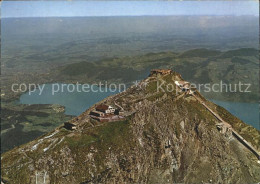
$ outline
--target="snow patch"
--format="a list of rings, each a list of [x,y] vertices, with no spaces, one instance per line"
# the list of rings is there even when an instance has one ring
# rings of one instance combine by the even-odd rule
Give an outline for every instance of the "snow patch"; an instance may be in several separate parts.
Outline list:
[[[38,143],[32,146],[31,151],[32,151],[36,150],[39,144],[43,142],[44,139],[47,139],[53,137],[56,133],[57,135],[58,131],[53,132],[51,135],[50,135],[43,138],[39,140],[38,139]],[[46,149],[48,148],[44,148],[44,150],[47,149],[46,151],[50,148]]]
[[[58,131],[56,131],[50,135],[43,138],[44,139],[50,138],[54,136],[54,135],[58,133]]]
[[[143,148],[143,145],[142,138],[138,138],[139,143]]]
[[[38,146],[40,143],[35,144],[33,147],[32,145],[31,151],[32,151],[36,150]]]

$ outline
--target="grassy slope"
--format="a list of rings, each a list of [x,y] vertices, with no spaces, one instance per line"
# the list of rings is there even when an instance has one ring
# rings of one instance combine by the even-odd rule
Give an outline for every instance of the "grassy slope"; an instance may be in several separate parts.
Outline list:
[[[181,53],[166,52],[154,53],[150,53],[136,57],[109,58],[95,62],[83,62],[70,64],[56,70],[53,78],[56,78],[61,81],[70,81],[91,82],[96,81],[123,82],[130,83],[138,79],[142,79],[148,75],[150,69],[157,68],[171,68],[181,74],[184,79],[196,83],[200,83],[204,84],[209,83],[220,83],[220,80],[227,84],[237,84],[240,80],[243,84],[252,83],[250,89],[253,93],[203,93],[209,98],[213,98],[223,100],[235,101],[254,102],[258,101],[258,50],[249,48],[242,49],[221,52],[216,50],[200,49],[191,50]]]
[[[96,166],[94,175],[100,174],[96,178],[104,178],[109,171],[104,165],[107,155],[109,155],[109,151],[111,148],[115,154],[125,154],[131,152],[136,145],[135,138],[136,138],[132,133],[131,125],[132,123],[131,118],[127,119],[129,120],[102,124],[99,126],[88,129],[84,129],[73,133],[62,128],[59,133],[55,135],[55,138],[62,138],[66,135],[64,141],[52,148],[51,152],[47,152],[47,154],[42,151],[50,142],[44,142],[33,152],[27,152],[27,157],[21,159],[21,155],[17,154],[18,148],[15,149],[4,154],[4,158],[2,161],[6,170],[9,166],[11,172],[4,171],[4,177],[12,178],[13,181],[23,180],[26,184],[30,180],[28,166],[29,159],[36,160],[44,156],[49,160],[50,158],[54,160],[56,164],[67,165],[71,163],[68,160],[72,157],[74,162],[77,167],[74,167],[70,174],[80,182],[82,181],[82,178],[91,178],[88,168],[91,167],[91,163],[82,162],[93,152],[93,161]],[[216,129],[215,124],[216,119],[200,104],[195,101],[191,101],[181,98],[174,103],[166,102],[164,103],[162,95],[155,94],[155,82],[151,82],[144,92],[146,94],[154,94],[154,96],[149,97],[148,101],[153,101],[159,107],[163,106],[162,111],[168,110],[165,104],[172,105],[176,105],[181,116],[186,116],[188,111],[189,118],[194,119],[194,118],[199,119],[209,128],[207,130]],[[259,133],[254,129],[244,124],[240,121],[237,121],[235,117],[221,109],[217,109],[221,116],[227,121],[231,123],[233,127],[237,130],[240,128],[247,128],[244,132],[245,138],[255,146],[259,143],[260,138]],[[57,169],[62,169],[62,167],[55,166],[49,169],[50,176],[52,179],[52,183],[59,183],[64,177],[55,175],[55,170],[57,173]],[[154,137],[155,141],[157,139],[154,127],[150,126],[151,127],[146,127],[143,133],[148,135],[148,137]],[[174,133],[179,140],[182,131],[179,123],[174,123]],[[169,75],[169,76],[162,78],[169,83],[173,83],[173,77]],[[121,160],[119,161],[122,171],[126,166],[127,162]],[[65,150],[69,148],[70,152],[68,152],[64,160],[61,150]],[[40,169],[41,165],[35,164],[36,169]],[[174,98],[174,92],[171,94],[167,94]],[[250,129],[251,134],[245,134]],[[156,149],[160,149],[158,142]],[[202,136],[202,134],[198,132],[198,136]],[[170,117],[172,113],[166,114]],[[197,166],[201,166],[199,162]],[[85,167],[87,163],[89,167]],[[17,167],[21,165],[24,167]]]
[[[94,158],[95,165],[99,166],[94,174],[99,173],[106,172],[106,168],[102,166],[104,165],[107,153],[111,148],[115,153],[117,149],[120,153],[122,150],[126,152],[130,151],[131,147],[135,145],[131,141],[133,137],[130,130],[129,126],[131,120],[127,120],[125,121],[114,122],[102,124],[102,126],[95,127],[89,130],[86,130],[80,134],[78,134],[71,136],[66,136],[64,141],[53,149],[52,150],[49,156],[57,162],[63,162],[57,153],[63,148],[68,147],[71,151],[72,155],[71,155],[76,163],[77,167],[74,167],[72,173],[74,178],[78,178],[78,182],[82,182],[82,177],[89,178],[91,177],[85,167],[86,163],[82,162],[85,158],[87,152],[91,152],[94,147],[98,154],[94,154]],[[25,183],[29,183],[30,179],[29,174],[28,163],[30,159],[37,160],[45,154],[41,150],[46,146],[44,142],[37,148],[37,150],[28,154],[27,155],[28,159],[21,159],[21,155],[16,154],[19,148],[16,148],[4,154],[4,158],[2,161],[4,165],[8,165],[12,168],[8,174],[8,175],[3,174],[2,177],[5,178],[10,178],[14,181],[22,181]],[[54,183],[59,182],[59,178],[56,176],[54,171],[58,169],[58,167],[53,167],[55,168],[50,168],[51,173],[50,177],[52,178]],[[62,129],[55,137],[60,138],[72,132]],[[17,166],[24,163],[23,167],[15,167]],[[128,145],[125,146],[126,141]],[[45,143],[48,145],[48,142]]]

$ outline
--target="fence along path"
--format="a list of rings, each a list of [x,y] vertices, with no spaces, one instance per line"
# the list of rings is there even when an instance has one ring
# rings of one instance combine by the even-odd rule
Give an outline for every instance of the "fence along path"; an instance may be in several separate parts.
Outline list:
[[[188,94],[190,94],[198,101],[211,113],[224,125],[228,126],[232,132],[232,135],[248,149],[254,154],[256,155],[259,161],[260,161],[260,153],[247,141],[240,135],[239,134],[239,133],[235,131],[229,123],[224,121],[220,116],[209,107],[198,97],[194,94],[194,90],[193,92],[190,88],[188,92]],[[180,89],[182,90],[181,86]]]

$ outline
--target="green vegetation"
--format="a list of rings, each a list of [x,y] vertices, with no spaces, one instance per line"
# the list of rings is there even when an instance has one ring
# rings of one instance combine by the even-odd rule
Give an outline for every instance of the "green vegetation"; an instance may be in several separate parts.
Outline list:
[[[203,49],[203,48],[201,49],[195,49],[187,51],[180,55],[181,58],[190,58],[195,57],[206,58],[219,55],[220,53],[221,55],[221,52],[216,50]]]
[[[61,71],[61,74],[65,74],[70,76],[74,76],[84,74],[85,74],[87,70],[88,71],[88,75],[91,76],[91,75],[95,75],[96,70],[96,66],[92,63],[88,62],[79,62],[81,63],[76,63],[72,64],[69,66],[64,67]]]
[[[201,177],[204,178],[215,170],[215,164],[225,161],[240,162],[240,158],[233,158],[232,152],[244,150],[238,147],[232,148],[228,146],[228,142],[222,134],[214,135],[217,133],[216,122],[216,118],[201,104],[187,95],[182,98],[174,99],[175,95],[162,92],[158,93],[153,93],[155,81],[150,83],[150,87],[139,91],[135,87],[129,88],[121,98],[121,103],[125,103],[124,108],[129,110],[137,110],[135,115],[131,116],[126,121],[121,121],[105,123],[101,123],[91,120],[96,126],[93,127],[85,126],[89,121],[88,117],[84,120],[84,114],[78,119],[79,123],[79,127],[73,131],[69,131],[61,127],[58,133],[40,142],[36,149],[32,151],[32,146],[39,142],[42,137],[18,149],[11,150],[3,155],[4,169],[3,177],[16,181],[21,180],[28,181],[29,176],[34,176],[34,172],[42,169],[47,170],[51,183],[59,183],[71,180],[75,183],[85,182],[102,183],[113,177],[114,173],[119,173],[127,176],[132,173],[135,173],[136,164],[146,163],[145,168],[153,170],[159,167],[160,174],[165,170],[172,166],[172,159],[177,158],[181,158],[181,167],[176,173],[176,179],[183,178],[186,173],[182,171],[189,169],[188,165],[192,165],[192,171],[187,173],[187,181],[201,182]],[[157,77],[167,81],[166,84],[170,84],[181,76],[173,75],[159,76]],[[254,128],[243,126],[240,133],[253,132],[256,137],[260,135]],[[233,121],[234,117],[230,116],[220,109],[218,111],[226,116],[226,121]],[[34,169],[21,171],[18,168],[28,167],[28,163],[33,163]],[[246,162],[251,163],[251,158],[245,156]],[[160,99],[155,102],[148,102],[144,99],[153,100]],[[136,109],[136,104],[142,104],[144,108],[140,107]],[[106,99],[107,102],[114,101],[112,97]],[[27,155],[21,158],[15,154]],[[250,135],[245,135],[247,140],[252,136]],[[123,180],[128,181],[129,177],[124,177]],[[168,94],[165,98],[161,98],[164,94]],[[202,154],[206,159],[200,159]],[[214,108],[214,104],[207,102]],[[13,172],[18,172],[17,177]],[[43,149],[49,148],[46,152]],[[147,172],[141,175],[146,176]],[[153,95],[146,98],[149,94]],[[223,173],[223,170],[217,172]],[[11,165],[14,163],[18,165]]]
[[[90,177],[85,170],[86,166],[85,168],[83,161],[85,158],[86,152],[92,153],[94,148],[98,153],[94,155],[94,163],[97,167],[96,173],[101,173],[106,171],[106,167],[104,165],[106,157],[110,149],[115,153],[120,152],[126,152],[130,151],[131,147],[134,146],[134,142],[132,142],[133,138],[129,125],[129,120],[125,121],[121,121],[108,123],[105,123],[101,126],[95,127],[89,131],[82,134],[71,137],[66,137],[65,142],[64,140],[63,145],[68,145],[71,151],[76,154],[75,161],[76,161],[77,169],[73,171],[74,176],[83,176]],[[81,181],[81,177],[78,177],[79,181]],[[127,148],[125,145],[127,142]]]
[[[151,83],[150,81],[146,88],[146,91],[149,93],[156,93],[157,91],[157,81],[152,81]]]
[[[89,135],[82,135],[82,136],[70,138],[68,137],[66,137],[65,141],[68,143],[69,147],[73,149],[74,148],[85,147],[94,142],[97,141],[97,138]]]
[[[83,62],[70,64],[51,72],[51,77],[55,78],[59,81],[79,81],[84,82],[103,81],[132,84],[133,81],[147,77],[151,69],[158,68],[170,68],[174,71],[180,73],[185,80],[198,84],[210,84],[219,83],[222,81],[227,84],[233,85],[239,81],[245,84],[249,81],[251,82],[251,93],[233,93],[229,92],[221,93],[202,93],[208,98],[212,98],[220,100],[250,102],[254,102],[258,101],[258,70],[256,66],[258,65],[258,50],[251,48],[243,48],[240,49],[223,52],[217,50],[203,49],[194,49],[179,53],[173,52],[165,52],[151,53],[139,56],[101,59],[101,60],[94,62]],[[154,83],[147,87],[152,91],[156,88]]]
[[[235,50],[222,52],[210,49],[195,49],[188,51],[176,53],[177,52],[155,52],[137,56],[111,57],[106,57],[92,62],[85,60],[68,64],[64,63],[64,65],[51,70],[48,74],[37,75],[25,74],[19,77],[21,84],[26,79],[27,83],[47,83],[54,80],[57,82],[69,83],[74,82],[88,83],[104,81],[120,83],[124,82],[129,85],[132,85],[134,81],[146,78],[149,74],[150,70],[156,68],[169,68],[181,74],[183,79],[196,84],[207,83],[213,84],[222,81],[228,84],[233,84],[239,81],[243,83],[248,83],[248,80],[252,84],[250,88],[251,93],[202,93],[206,98],[227,101],[258,102],[258,66],[259,57],[256,49],[243,48]],[[8,80],[3,79],[2,92],[6,94],[2,98],[2,131],[3,145],[5,151],[15,146],[25,142],[37,137],[61,124],[69,118],[63,118],[62,113],[55,113],[52,111],[46,110],[44,105],[34,105],[26,107],[16,104],[14,99],[18,98],[21,93],[14,93],[6,89],[12,89],[7,85],[16,82],[17,77],[11,78],[9,76]],[[157,92],[157,81],[149,83],[147,87],[147,93]],[[154,101],[164,94],[157,94],[147,99]],[[167,76],[162,79],[171,83],[173,82],[170,76]],[[28,137],[26,139],[17,139],[20,135]],[[16,124],[15,129],[12,129],[12,124]],[[6,141],[5,137],[12,137]],[[10,136],[15,134],[19,136]]]
[[[231,50],[226,52],[221,55],[221,58],[239,57],[240,56],[255,56],[259,55],[259,51],[257,49],[251,48],[240,48],[242,49]]]
[[[177,103],[184,105],[187,108],[190,115],[196,117],[196,116],[200,119],[204,121],[207,125],[213,127],[211,128],[215,128],[216,118],[201,104],[197,101],[191,101],[187,102],[187,101],[178,100]]]
[[[142,79],[148,76],[151,69],[158,68],[170,68],[181,74],[184,79],[197,84],[200,83],[219,83],[221,80],[229,84],[233,84],[240,80],[243,83],[248,83],[249,80],[252,85],[251,88],[251,93],[244,94],[240,93],[233,94],[227,93],[221,93],[217,94],[205,93],[204,95],[211,99],[213,95],[216,99],[223,100],[233,101],[254,102],[258,101],[258,70],[257,68],[259,59],[258,50],[251,48],[244,48],[227,51],[222,51],[200,48],[177,53],[172,51],[162,52],[156,52],[134,56],[131,55],[118,57],[103,57],[95,60],[83,59],[64,62],[62,66],[58,66],[54,68],[42,67],[48,69],[48,71],[39,72],[36,74],[19,74],[19,81],[17,81],[17,72],[13,75],[3,76],[2,91],[3,94],[2,99],[6,101],[14,98],[18,98],[21,93],[13,93],[10,86],[13,82],[28,83],[39,83],[60,82],[64,83],[69,82],[75,82],[88,83],[104,81],[121,83],[121,81],[130,85],[133,81]]]
[[[162,97],[165,93],[163,92],[158,92],[160,93],[156,93],[156,94],[151,96],[147,98],[147,100],[152,101],[154,101]]]
[[[129,123],[130,119],[125,121],[120,121],[116,122],[104,123],[102,126],[91,129],[91,132],[86,132],[82,135],[71,137],[66,137],[66,141],[71,149],[78,149],[82,147],[87,148],[90,144],[96,146],[101,151],[107,149],[107,146],[114,146],[119,147],[123,145],[126,140],[131,140],[131,132],[129,132]]]
[[[21,105],[10,106],[10,104],[4,104],[1,110],[1,152],[4,152],[15,147],[28,142],[44,134],[53,130],[60,125],[66,121],[72,118],[73,116],[65,115],[63,111],[59,112],[56,111],[53,105],[46,105],[42,104],[36,105]],[[56,106],[62,109],[64,108],[61,106]]]
[[[250,64],[251,61],[249,59],[245,59],[240,57],[233,57],[231,61],[232,63],[237,64],[238,64],[238,63],[243,65]]]
[[[227,83],[233,84],[239,81],[252,84],[251,93],[228,93],[224,94],[207,93],[206,97],[229,101],[258,102],[259,80],[259,56],[258,43],[259,29],[257,17],[243,16],[205,17],[195,16],[174,17],[170,16],[148,17],[138,17],[61,18],[22,18],[18,20],[10,18],[2,20],[3,45],[1,59],[1,98],[2,102],[1,115],[1,130],[2,152],[30,141],[55,128],[72,117],[56,112],[50,105],[26,106],[16,103],[22,93],[14,93],[11,89],[12,83],[39,84],[58,82],[65,83],[77,82],[84,83],[91,83],[103,81],[132,84],[136,80],[143,79],[148,76],[150,69],[157,68],[170,68],[182,75],[184,79],[194,83],[217,83],[221,80]],[[175,134],[178,138],[184,133],[178,123],[174,124],[172,132],[167,131],[172,124],[164,124],[156,127],[158,123],[146,125],[143,134],[149,143],[153,143],[150,150],[145,147],[151,146],[147,143],[144,148],[138,148],[136,142],[136,131],[139,127],[132,127],[131,120],[106,123],[96,127],[73,132],[63,129],[54,136],[58,141],[65,137],[61,143],[47,152],[42,151],[51,143],[47,139],[34,151],[30,151],[31,143],[23,145],[3,154],[4,179],[8,176],[12,183],[28,183],[32,182],[36,170],[47,169],[52,183],[60,183],[61,180],[70,183],[69,179],[76,178],[76,183],[82,182],[84,178],[98,178],[92,183],[102,183],[99,178],[110,177],[109,168],[104,164],[106,160],[114,160],[107,157],[112,149],[116,160],[112,165],[120,165],[112,175],[121,175],[125,170],[128,177],[137,177],[147,181],[147,173],[138,175],[140,170],[158,169],[160,158],[164,158],[163,168],[167,168],[167,156],[163,150],[160,154],[160,147],[171,134]],[[170,149],[180,165],[181,176],[196,168],[202,171],[184,176],[194,183],[207,182],[208,176],[212,177],[211,164],[216,166],[217,178],[234,177],[233,173],[242,165],[245,170],[241,175],[249,173],[250,177],[255,174],[249,170],[254,165],[249,162],[234,158],[225,159],[230,155],[221,155],[221,160],[213,156],[209,163],[196,159],[202,155],[196,151],[216,149],[210,142],[219,143],[218,136],[202,141],[193,139],[191,144],[177,140],[173,144],[178,146]],[[198,119],[215,128],[212,115],[199,104],[195,102],[181,99],[176,101],[179,113],[168,113],[166,118],[181,114],[184,118],[190,112],[187,118],[192,121],[183,140],[188,140],[192,136],[193,130],[192,122]],[[244,137],[255,146],[259,148],[260,142],[259,131],[245,124],[231,115],[223,109],[217,107],[217,111],[227,121]],[[141,169],[131,173],[126,169],[130,161],[120,156],[130,152],[135,165],[141,165]],[[150,83],[144,95],[156,91],[156,83]],[[147,98],[152,101],[161,98],[165,93],[159,93]],[[189,164],[185,159],[192,157],[194,151],[196,161]],[[228,148],[219,146],[220,151],[233,151]],[[146,158],[156,160],[145,165]],[[190,150],[185,158],[185,149],[177,150],[185,147]],[[158,107],[163,108],[164,103],[160,101]],[[46,33],[46,27],[52,28],[54,24],[56,29],[49,29]],[[166,82],[171,82],[171,78],[165,77]],[[161,118],[165,118],[165,113],[160,113]],[[162,130],[161,134],[157,133],[156,128]],[[63,170],[68,169],[69,177]],[[140,93],[132,97],[133,101]],[[29,150],[22,150],[26,145]],[[222,167],[222,163],[227,165]],[[193,48],[204,47],[200,49]],[[138,155],[134,154],[139,151]]]
[[[137,56],[111,57],[107,57],[91,62],[86,60],[62,65],[64,66],[50,70],[48,74],[35,75],[25,74],[19,77],[21,84],[26,79],[27,83],[47,83],[54,80],[57,82],[69,83],[74,82],[88,83],[104,81],[120,83],[123,82],[131,86],[135,80],[143,79],[147,77],[151,69],[156,68],[169,68],[181,74],[183,79],[196,84],[207,83],[213,84],[218,83],[222,80],[223,82],[231,85],[239,81],[243,83],[248,83],[248,80],[252,84],[250,88],[251,93],[202,93],[206,98],[227,101],[258,102],[258,71],[258,60],[259,62],[258,50],[251,48],[243,48],[234,50],[222,52],[210,49],[195,49],[188,51],[176,53],[177,52],[155,52]],[[3,79],[2,91],[5,95],[2,98],[2,125],[3,141],[3,147],[9,146],[3,150],[7,150],[16,145],[20,145],[22,140],[27,141],[31,140],[52,129],[67,120],[59,116],[63,113],[49,116],[52,111],[44,110],[44,105],[34,106],[28,107],[17,105],[14,100],[21,94],[8,91],[12,88],[7,84],[12,84],[18,78],[9,76],[8,80]],[[148,93],[157,92],[157,82],[151,82],[147,87]],[[147,99],[154,101],[164,94],[157,94]],[[27,133],[27,139],[18,139],[13,134],[24,137],[23,131]],[[162,79],[168,82],[173,82],[169,75]],[[3,137],[14,137],[7,140]],[[17,124],[13,130],[12,124]],[[19,122],[15,123],[16,119]]]
[[[85,62],[75,63],[64,67],[60,72],[61,75],[75,76],[79,76],[82,75],[86,77],[92,78],[96,76],[98,76],[99,81],[100,80],[105,80],[109,79],[109,80],[113,79],[118,80],[120,79],[125,82],[129,82],[130,81],[140,79],[137,77],[141,75],[143,71],[136,71],[131,68],[126,68],[118,66],[112,66],[114,65],[110,62],[115,62],[112,60],[107,59],[109,60],[103,60],[99,62],[95,63]],[[107,66],[106,66],[105,62],[109,62],[112,64]]]

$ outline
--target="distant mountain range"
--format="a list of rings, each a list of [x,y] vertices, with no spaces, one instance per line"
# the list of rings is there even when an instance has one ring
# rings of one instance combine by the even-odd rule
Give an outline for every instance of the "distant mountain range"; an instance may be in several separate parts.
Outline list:
[[[51,73],[51,78],[54,78],[58,81],[90,82],[98,81],[123,82],[131,84],[135,80],[139,80],[148,75],[150,69],[161,67],[162,68],[170,68],[182,74],[184,78],[196,84],[211,84],[223,82],[223,83],[232,85],[237,84],[240,82],[244,84],[251,84],[250,89],[251,93],[234,92],[222,92],[216,93],[212,92],[204,93],[205,97],[230,101],[253,102],[258,102],[258,79],[259,51],[253,48],[244,48],[233,50],[224,51],[205,49],[201,49],[194,49],[179,53],[175,52],[169,52],[149,53],[141,56],[108,58],[93,62],[82,62],[70,64],[59,67]]]

